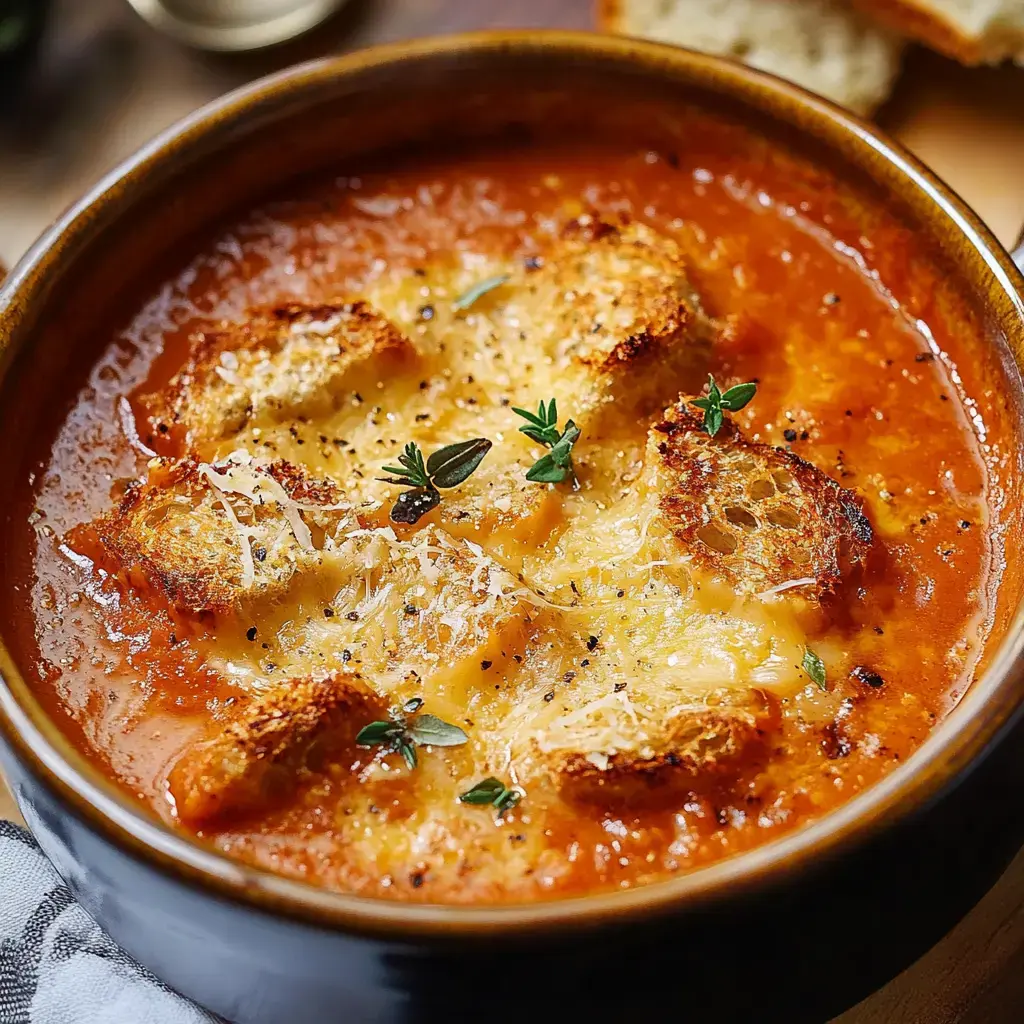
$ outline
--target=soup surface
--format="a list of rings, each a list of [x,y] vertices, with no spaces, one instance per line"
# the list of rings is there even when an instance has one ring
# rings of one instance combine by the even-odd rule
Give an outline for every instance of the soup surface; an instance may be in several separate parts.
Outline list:
[[[552,146],[418,158],[301,184],[222,229],[140,300],[133,316],[109,337],[44,444],[12,564],[44,697],[86,753],[152,813],[241,861],[337,890],[405,900],[448,902],[524,901],[631,887],[693,869],[768,841],[823,815],[905,760],[968,685],[985,637],[998,560],[990,538],[983,423],[960,388],[955,363],[968,344],[937,273],[905,228],[806,164],[742,129],[694,113],[687,146],[674,153]]]

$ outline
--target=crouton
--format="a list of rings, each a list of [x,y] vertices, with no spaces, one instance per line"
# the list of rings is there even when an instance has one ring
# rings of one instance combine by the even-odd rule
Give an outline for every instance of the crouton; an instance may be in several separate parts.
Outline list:
[[[671,238],[625,218],[613,223],[585,213],[564,227],[560,241],[545,254],[538,269],[522,271],[508,286],[513,294],[504,315],[523,325],[533,341],[539,343],[556,373],[566,375],[581,399],[587,392],[596,398],[622,380],[628,394],[646,382],[634,369],[655,359],[678,372],[702,370],[713,332],[688,275],[687,263],[678,244]]]
[[[355,675],[335,674],[320,678],[285,679],[241,702],[237,715],[225,725],[216,722],[212,735],[184,751],[169,772],[168,785],[179,819],[193,827],[217,825],[249,815],[258,815],[286,800],[305,778],[329,760],[336,761],[355,752],[355,735],[369,722],[386,716],[386,704]]]
[[[806,584],[802,591],[821,597],[831,593],[866,559],[873,542],[873,530],[857,496],[790,451],[747,440],[729,418],[713,438],[704,431],[701,418],[681,400],[650,433],[648,445],[649,486],[660,494],[659,505],[665,520],[695,565],[727,581],[738,593],[760,593],[800,580]]]
[[[674,703],[672,690],[662,688],[637,699],[624,692],[617,692],[571,707],[533,737],[523,766],[527,777],[548,777],[571,800],[635,803],[694,786],[697,777],[706,778],[727,772],[735,774],[755,760],[776,717],[773,703],[759,691],[750,689],[714,691],[698,702]]]
[[[245,323],[196,337],[186,365],[161,393],[142,397],[141,404],[148,410],[157,434],[178,434],[188,447],[233,437],[245,428],[325,415],[342,402],[345,396],[389,376],[396,364],[415,358],[414,346],[391,322],[363,300],[343,304],[310,306],[298,304],[254,311]]]
[[[129,486],[117,509],[88,525],[83,531],[98,539],[101,551],[133,586],[155,589],[179,610],[192,613],[229,611],[243,600],[281,590],[295,574],[317,561],[323,536],[348,521],[348,507],[332,482],[313,480],[289,463],[262,461],[240,452],[212,465],[194,460],[153,459],[147,480]]]

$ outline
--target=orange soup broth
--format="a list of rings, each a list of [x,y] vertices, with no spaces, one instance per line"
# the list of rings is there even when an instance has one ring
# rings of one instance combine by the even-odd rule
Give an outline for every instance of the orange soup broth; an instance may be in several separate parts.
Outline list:
[[[704,865],[783,835],[848,800],[908,757],[968,685],[982,646],[996,573],[989,539],[985,459],[955,367],[967,350],[929,261],[920,256],[905,226],[858,205],[829,178],[745,135],[695,121],[691,144],[677,153],[538,148],[444,158],[423,156],[388,169],[307,182],[231,224],[145,297],[127,323],[111,335],[53,434],[43,437],[20,533],[8,543],[41,698],[86,752],[150,813],[177,825],[166,791],[167,767],[234,697],[230,685],[205,668],[185,626],[76,564],[60,543],[71,528],[110,508],[126,481],[145,474],[145,446],[161,448],[132,399],[162,385],[182,363],[189,334],[218,318],[240,319],[251,305],[298,299],[318,303],[361,292],[381,276],[458,250],[520,258],[537,251],[573,213],[626,214],[680,240],[709,314],[728,319],[711,364],[716,378],[758,381],[757,398],[735,418],[751,438],[791,448],[861,496],[880,542],[883,559],[863,588],[850,594],[827,644],[830,692],[825,702],[803,695],[783,701],[782,723],[769,759],[751,772],[698,784],[680,800],[648,807],[531,807],[529,799],[493,825],[513,848],[525,831],[543,834],[548,865],[493,893],[431,880],[416,863],[386,876],[345,856],[349,837],[409,813],[412,795],[399,779],[362,793],[328,775],[310,782],[291,805],[246,826],[200,838],[236,858],[327,887],[408,900],[535,899],[630,887]],[[382,195],[401,199],[392,216],[374,215],[361,201]],[[849,675],[867,665],[885,681],[875,688]]]

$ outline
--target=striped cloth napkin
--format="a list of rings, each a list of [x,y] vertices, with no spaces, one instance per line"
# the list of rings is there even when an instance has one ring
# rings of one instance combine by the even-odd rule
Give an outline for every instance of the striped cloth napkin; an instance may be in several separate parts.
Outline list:
[[[169,989],[114,944],[79,906],[27,831],[0,819],[0,1024],[219,1024],[217,1019]]]

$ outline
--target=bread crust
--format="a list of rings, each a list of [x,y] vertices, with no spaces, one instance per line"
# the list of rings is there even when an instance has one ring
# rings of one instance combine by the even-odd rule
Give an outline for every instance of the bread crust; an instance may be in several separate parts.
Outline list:
[[[532,741],[531,758],[537,772],[548,775],[569,799],[591,802],[639,804],[692,787],[698,778],[712,778],[725,773],[735,775],[758,757],[777,718],[777,706],[761,692],[751,689],[734,693],[709,694],[706,706],[687,708],[668,715],[632,749],[616,749],[605,756],[582,749],[542,750],[537,740]]]
[[[938,12],[928,9],[927,0],[853,0],[854,6],[905,37],[915,40],[968,66],[999,62],[1014,54],[1008,51],[1004,41],[997,37],[968,35]],[[1024,60],[1024,33],[1016,46],[1016,60]]]
[[[859,498],[791,451],[747,440],[732,420],[727,418],[713,438],[704,431],[701,419],[684,400],[667,411],[665,418],[651,430],[649,454],[656,471],[653,485],[662,493],[658,503],[667,523],[697,565],[727,580],[739,592],[762,592],[798,580],[813,580],[801,590],[821,597],[830,594],[866,560],[873,543],[873,531]]]
[[[180,819],[196,828],[264,812],[286,799],[317,766],[312,763],[314,749],[320,747],[324,758],[335,760],[355,750],[355,737],[363,725],[385,716],[385,702],[357,676],[334,673],[323,678],[286,679],[242,702],[239,712],[226,726],[217,723],[211,736],[184,751],[169,773],[168,788]]]
[[[188,361],[161,392],[141,397],[157,436],[180,434],[185,446],[216,442],[236,435],[247,427],[287,420],[320,412],[339,399],[347,377],[360,365],[379,373],[387,372],[381,361],[387,356],[411,358],[416,354],[412,343],[390,321],[363,299],[344,303],[312,305],[297,303],[252,310],[246,322],[193,337]]]
[[[624,0],[596,0],[596,9],[595,13],[598,28],[602,31],[615,33],[624,31],[625,20],[623,10]]]
[[[153,591],[182,612],[229,612],[243,600],[282,586],[295,573],[306,555],[292,534],[286,532],[290,523],[280,507],[272,501],[239,499],[251,507],[247,516],[252,526],[267,525],[269,534],[282,538],[255,557],[253,579],[246,585],[239,550],[239,536],[204,470],[221,471],[225,464],[206,466],[191,456],[182,460],[154,459],[147,480],[130,484],[117,508],[82,528],[72,542],[98,540],[102,557],[136,589]],[[260,479],[279,485],[290,500],[309,506],[326,506],[323,512],[303,513],[321,519],[321,527],[345,514],[329,506],[338,505],[341,494],[331,481],[314,479],[290,463],[280,460],[263,465],[256,463],[252,471],[258,487]]]

